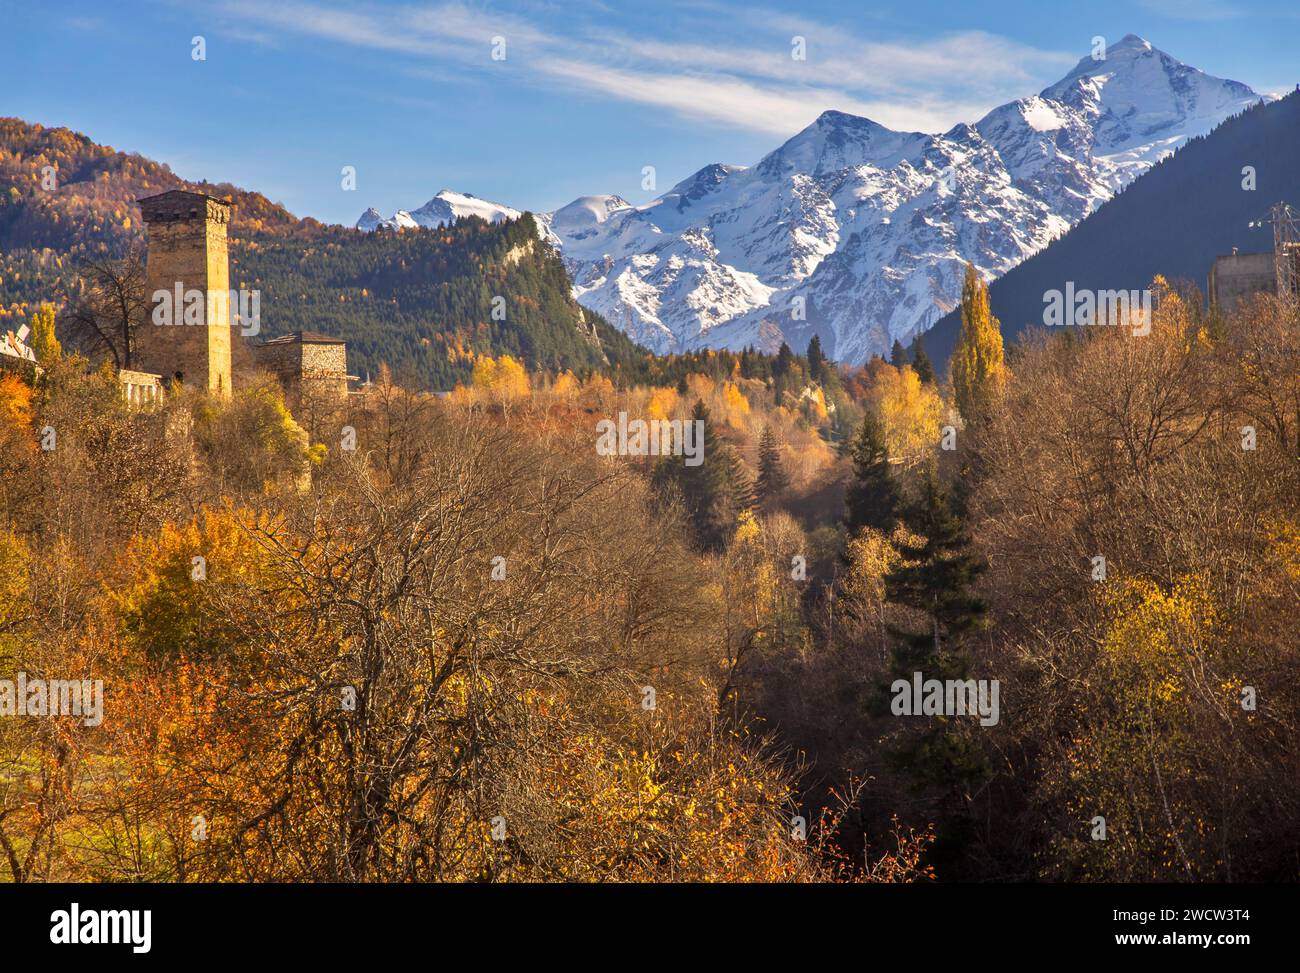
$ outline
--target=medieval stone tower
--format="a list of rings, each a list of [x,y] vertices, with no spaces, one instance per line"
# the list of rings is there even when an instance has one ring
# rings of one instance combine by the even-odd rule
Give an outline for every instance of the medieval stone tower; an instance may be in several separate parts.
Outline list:
[[[148,252],[146,264],[146,295],[149,305],[149,319],[136,329],[135,368],[160,375],[164,382],[178,382],[223,398],[231,395],[232,344],[227,237],[230,208],[224,201],[204,194],[176,190],[140,199],[141,212],[148,229]],[[155,315],[160,290],[169,293],[170,314]],[[185,301],[185,296],[202,293],[202,305]],[[155,323],[161,317],[170,324]],[[187,323],[187,302],[191,321]]]

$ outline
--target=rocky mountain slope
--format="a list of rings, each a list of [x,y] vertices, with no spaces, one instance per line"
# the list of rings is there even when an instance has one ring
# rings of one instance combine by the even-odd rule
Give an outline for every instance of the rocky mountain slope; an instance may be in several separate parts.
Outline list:
[[[707,347],[774,349],[783,341],[800,348],[816,333],[832,357],[856,364],[928,329],[958,301],[964,264],[970,260],[987,279],[998,277],[1052,241],[1159,160],[1262,97],[1243,84],[1210,76],[1129,35],[1107,50],[1104,59],[1084,58],[1068,75],[1036,95],[996,108],[974,124],[960,124],[942,135],[894,131],[865,118],[830,110],[752,167],[710,164],[647,205],[635,207],[614,196],[587,196],[537,220],[542,234],[562,250],[578,300],[657,352]],[[358,226],[373,224],[378,215],[370,211]]]

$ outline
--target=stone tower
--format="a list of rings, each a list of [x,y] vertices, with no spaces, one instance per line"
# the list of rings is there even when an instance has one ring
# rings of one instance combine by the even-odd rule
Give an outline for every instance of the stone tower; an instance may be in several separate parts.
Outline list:
[[[227,236],[230,208],[224,201],[201,193],[174,190],[139,200],[143,218],[149,230],[145,290],[150,317],[136,329],[134,368],[226,399],[231,394],[231,328]],[[166,301],[154,299],[161,290],[169,295]],[[201,304],[193,302],[194,291],[202,294]]]

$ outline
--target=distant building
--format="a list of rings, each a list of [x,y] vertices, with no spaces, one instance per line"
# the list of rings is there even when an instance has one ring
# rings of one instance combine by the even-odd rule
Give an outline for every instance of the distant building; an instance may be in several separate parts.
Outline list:
[[[39,370],[34,352],[26,343],[30,330],[25,324],[16,331],[9,331],[0,336],[0,371],[8,371],[16,373],[29,381],[34,377]]]
[[[348,392],[345,342],[317,332],[301,331],[278,337],[254,346],[253,351],[254,362],[257,367],[275,375],[284,389],[291,410],[306,399],[319,403],[340,402],[346,400]]]
[[[1274,252],[1234,254],[1216,257],[1209,274],[1208,291],[1211,306],[1217,306],[1225,313],[1229,313],[1258,294],[1277,294],[1277,277]]]
[[[1216,257],[1210,272],[1208,286],[1210,304],[1228,312],[1257,295],[1265,294],[1300,299],[1300,215],[1288,203],[1280,202],[1271,207],[1270,218],[1252,222],[1250,227],[1272,226],[1275,246],[1271,252],[1241,254],[1234,248],[1232,255]]]
[[[149,318],[135,330],[135,369],[118,373],[124,396],[131,403],[156,403],[166,388],[174,383],[201,390],[217,398],[229,398],[234,386],[232,351],[242,340],[231,309],[244,306],[242,300],[231,292],[227,232],[232,207],[225,201],[202,193],[174,190],[138,200],[148,236],[145,276]],[[283,388],[291,410],[306,401],[327,405],[347,401],[346,342],[315,332],[298,332],[252,346],[254,365],[275,375]],[[190,302],[194,294],[202,295],[200,301]]]
[[[143,407],[151,406],[162,400],[163,390],[159,375],[133,370],[121,369],[118,373],[118,380],[128,404]]]
[[[138,200],[148,231],[145,290],[150,316],[136,331],[134,363],[139,371],[160,375],[164,383],[179,382],[224,399],[232,392],[231,346],[233,338],[228,306],[229,282],[227,231],[231,206],[222,200],[200,193],[175,190]],[[201,322],[184,322],[186,296],[196,291],[202,294]],[[169,306],[165,325],[156,322],[160,294],[166,294]]]

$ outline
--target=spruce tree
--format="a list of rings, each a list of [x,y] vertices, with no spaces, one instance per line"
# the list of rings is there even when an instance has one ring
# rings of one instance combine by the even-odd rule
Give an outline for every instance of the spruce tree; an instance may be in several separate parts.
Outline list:
[[[971,264],[967,264],[961,307],[962,329],[952,358],[951,369],[952,381],[957,408],[968,423],[977,422],[987,413],[1001,392],[1005,377],[1003,341],[998,320],[991,313],[987,287]]]
[[[873,708],[878,716],[890,713],[895,679],[913,683],[916,672],[924,680],[966,680],[971,664],[965,639],[986,623],[986,604],[969,590],[985,567],[971,551],[969,538],[931,464],[927,470],[919,498],[906,517],[909,527],[922,538],[899,548],[903,560],[885,576],[888,601],[914,609],[926,622],[916,629],[887,626],[894,641],[891,670]],[[969,724],[954,714],[905,721],[886,751],[891,764],[911,779],[914,789],[932,801],[937,818],[936,841],[928,857],[941,873],[957,877],[975,830],[969,802],[971,791],[990,774],[982,749],[974,742]]]
[[[654,484],[661,494],[675,490],[681,501],[692,529],[695,546],[703,550],[722,550],[729,541],[740,513],[753,507],[752,485],[736,452],[717,437],[708,409],[701,399],[692,410],[692,420],[703,422],[703,435],[696,441],[702,452],[700,465],[687,466],[681,456],[664,456],[654,472]]]
[[[914,343],[913,367],[922,383],[933,385],[937,383],[936,376],[933,366],[924,348],[922,337],[918,335]]]
[[[823,351],[819,336],[814,334],[810,340],[807,352],[807,358],[809,365],[810,378],[820,384],[826,385],[829,374],[829,363]]]
[[[905,349],[900,340],[895,339],[891,351],[890,363],[896,368],[901,369],[910,363]]]
[[[779,448],[770,426],[766,426],[760,442],[759,455],[758,474],[755,488],[758,502],[764,509],[769,509],[789,489],[789,478],[781,462]]]
[[[950,495],[930,463],[922,480],[919,500],[907,511],[906,524],[921,539],[900,549],[903,559],[885,579],[889,600],[912,608],[928,617],[924,630],[891,629],[898,642],[894,653],[896,674],[909,676],[916,671],[923,671],[927,678],[964,678],[966,671],[965,657],[961,650],[961,638],[983,624],[986,608],[983,601],[969,593],[969,588],[985,568],[977,556],[970,551],[970,540],[960,519],[954,511]]]
[[[892,531],[897,520],[898,492],[890,470],[889,458],[882,427],[873,413],[868,409],[864,414],[862,425],[851,449],[854,471],[854,477],[847,488],[845,500],[845,525],[851,539],[865,525],[886,532]]]

